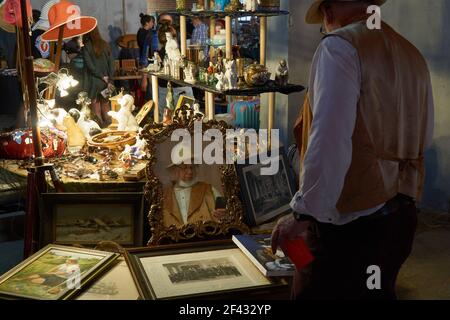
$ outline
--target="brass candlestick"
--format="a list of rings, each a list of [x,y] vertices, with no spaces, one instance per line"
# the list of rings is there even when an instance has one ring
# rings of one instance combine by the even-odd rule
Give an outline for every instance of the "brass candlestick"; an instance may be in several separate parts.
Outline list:
[[[244,59],[240,58],[239,58],[235,60],[237,61],[236,62],[238,73],[238,82],[237,84],[240,89],[246,85],[244,74]]]

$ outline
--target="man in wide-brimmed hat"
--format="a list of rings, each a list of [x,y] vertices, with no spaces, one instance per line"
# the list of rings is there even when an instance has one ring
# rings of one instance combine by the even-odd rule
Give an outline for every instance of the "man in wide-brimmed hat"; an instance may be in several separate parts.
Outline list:
[[[430,76],[426,62],[418,50],[403,37],[382,21],[379,29],[368,28],[368,5],[383,5],[386,0],[337,0],[333,1],[315,0],[306,14],[306,23],[323,25],[325,36],[313,58],[309,90],[295,133],[301,154],[302,168],[301,187],[291,203],[294,214],[280,221],[273,234],[273,248],[285,246],[287,240],[303,236],[310,226],[309,240],[315,241],[315,260],[310,267],[308,282],[297,297],[307,299],[396,299],[395,282],[400,268],[410,254],[417,222],[416,200],[420,199],[424,184],[424,151],[432,143],[434,111]]]
[[[201,162],[188,154],[166,168],[173,179],[173,184],[164,189],[163,220],[166,227],[173,225],[180,227],[189,223],[194,223],[204,221],[216,221],[224,217],[226,213],[225,209],[216,208],[216,201],[223,196],[215,187],[208,183],[200,181],[198,178],[199,165],[194,164]]]

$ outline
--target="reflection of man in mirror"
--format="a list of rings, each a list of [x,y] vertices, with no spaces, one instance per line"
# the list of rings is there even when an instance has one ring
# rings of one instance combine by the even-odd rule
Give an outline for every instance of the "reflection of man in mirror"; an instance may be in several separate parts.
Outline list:
[[[172,225],[181,226],[190,223],[194,223],[200,221],[216,221],[221,219],[225,215],[226,210],[221,208],[216,209],[216,200],[222,197],[221,193],[214,187],[211,184],[199,181],[197,177],[198,166],[186,162],[194,163],[193,159],[190,161],[183,161],[180,165],[172,164],[167,168],[172,176],[176,179],[171,186],[167,187],[164,191],[164,195],[163,214],[164,224],[167,228]]]

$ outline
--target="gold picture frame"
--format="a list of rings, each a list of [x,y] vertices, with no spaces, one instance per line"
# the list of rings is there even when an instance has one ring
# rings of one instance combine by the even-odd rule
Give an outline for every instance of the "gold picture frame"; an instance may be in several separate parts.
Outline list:
[[[170,157],[171,151],[160,147],[169,140],[175,130],[182,129],[194,134],[195,124],[202,120],[203,116],[195,113],[188,105],[182,105],[175,113],[172,124],[168,125],[157,123],[146,125],[141,134],[146,141],[150,157],[146,170],[147,182],[143,192],[149,204],[150,211],[148,217],[152,235],[147,245],[156,245],[205,240],[229,239],[232,235],[246,233],[250,230],[244,222],[244,213],[243,206],[240,200],[240,193],[239,182],[234,165],[216,165],[212,171],[212,166],[206,167],[208,176],[218,176],[215,186],[223,192],[224,206],[227,215],[217,220],[187,222],[183,225],[167,225],[165,219],[168,209],[164,205],[165,201],[164,194],[167,194],[162,181],[168,174],[159,174],[157,168],[166,168],[158,157]],[[230,128],[226,123],[213,120],[202,124],[203,132],[213,129],[220,131],[224,137]]]
[[[153,108],[154,108],[154,104],[155,105],[153,100],[150,100],[142,106],[141,110],[139,112],[136,116],[135,118],[139,126],[143,123],[145,119]]]
[[[119,254],[93,250],[54,245],[49,245],[38,252],[5,274],[0,279],[0,297],[8,299],[49,300],[67,300],[77,294],[89,283],[94,280],[99,276],[118,258]],[[79,271],[79,278],[72,278],[75,270]]]
[[[196,101],[197,100],[193,97],[186,96],[184,95],[180,95],[178,100],[177,105],[175,109],[176,110],[180,109],[181,105],[182,106],[188,105],[193,111],[194,104]]]

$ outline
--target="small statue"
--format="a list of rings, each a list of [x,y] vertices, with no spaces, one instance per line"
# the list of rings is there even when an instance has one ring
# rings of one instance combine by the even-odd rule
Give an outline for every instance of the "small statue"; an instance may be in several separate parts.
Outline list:
[[[226,81],[226,90],[230,90],[237,89],[237,79],[238,81],[237,72],[237,68],[236,63],[233,59],[229,61],[225,61],[226,69],[225,75]]]
[[[216,72],[214,65],[212,62],[209,62],[209,66],[207,70],[207,84],[212,84],[214,80],[214,75]]]
[[[155,71],[158,72],[161,68],[162,61],[160,57],[158,52],[156,50],[154,53],[154,58],[153,63]]]
[[[202,117],[204,117],[204,115],[200,110],[200,104],[198,103],[194,103],[193,110],[194,108],[194,115],[198,115]]]
[[[289,71],[287,65],[287,63],[285,59],[284,59],[280,61],[279,66],[276,73],[275,79],[276,83],[280,86],[285,86],[288,84],[289,78]]]
[[[216,73],[215,76],[218,81],[216,85],[216,89],[220,91],[224,91],[226,88],[226,82],[225,84],[226,79],[224,73],[222,72],[220,73]]]
[[[135,118],[132,113],[135,109],[134,100],[133,96],[126,94],[118,101],[121,107],[118,112],[110,111],[109,110],[108,115],[118,121],[118,131],[139,131],[139,126]]]
[[[258,0],[246,0],[246,11],[253,12],[257,11],[258,8],[258,4],[261,2]]]
[[[225,72],[224,63],[223,52],[220,48],[218,51],[217,58],[217,63],[215,67],[215,71],[216,73],[220,73]]]
[[[188,63],[188,65],[184,68],[185,78],[185,82],[192,84],[194,84],[196,83],[195,74],[195,65],[192,63]]]
[[[165,48],[169,59],[171,61],[180,61],[181,57],[181,53],[179,49],[178,44],[176,40],[170,32],[166,32],[166,38],[167,40]]]
[[[78,99],[76,100],[76,104],[81,106],[81,112],[84,113],[85,116],[87,120],[93,120],[94,118],[92,111],[90,107],[92,102],[90,98],[88,97],[88,93],[86,92],[80,92],[78,95]]]
[[[163,70],[165,75],[170,76],[170,64],[168,56],[166,55],[164,59],[163,66],[164,64],[164,70]]]
[[[168,82],[167,87],[166,104],[166,108],[172,110],[176,109],[175,108],[174,101],[174,93],[173,88],[171,82]]]
[[[215,0],[215,11],[223,12],[225,8],[225,7],[229,2],[231,0]]]

